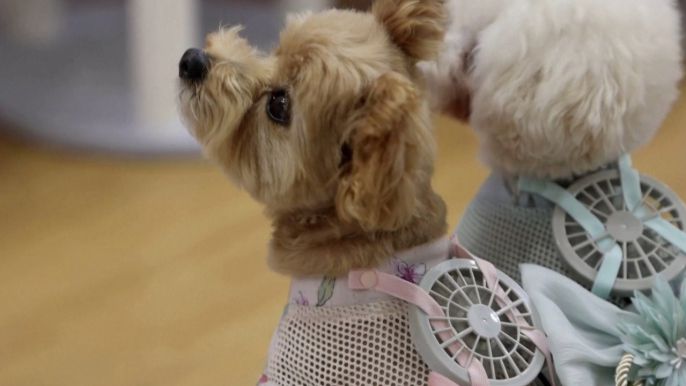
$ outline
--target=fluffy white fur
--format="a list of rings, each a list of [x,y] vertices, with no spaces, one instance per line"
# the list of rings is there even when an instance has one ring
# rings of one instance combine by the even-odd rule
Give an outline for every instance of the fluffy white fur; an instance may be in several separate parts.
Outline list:
[[[447,4],[452,20],[446,38],[443,53],[436,63],[421,63],[434,94],[434,106],[446,112],[462,111],[467,100],[470,122],[481,140],[480,158],[496,171],[509,175],[524,174],[556,179],[587,173],[648,142],[655,133],[678,94],[677,86],[681,76],[680,17],[674,0],[452,0]]]

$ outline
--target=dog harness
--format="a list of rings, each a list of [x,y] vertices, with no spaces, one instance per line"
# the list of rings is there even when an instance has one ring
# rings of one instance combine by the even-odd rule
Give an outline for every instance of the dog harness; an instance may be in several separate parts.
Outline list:
[[[683,221],[686,208],[677,196],[665,185],[649,177],[640,175],[631,165],[630,157],[626,155],[619,159],[616,170],[607,170],[589,175],[566,189],[552,182],[523,177],[519,181],[520,190],[537,194],[557,204],[552,220],[553,232],[564,262],[583,282],[592,283],[592,293],[606,300],[612,293],[619,296],[628,296],[636,290],[644,291],[649,289],[655,276],[660,274],[668,280],[674,280],[686,267],[686,238]]]
[[[548,355],[543,334],[535,327],[538,322],[529,305],[528,297],[514,281],[495,269],[492,265],[470,254],[455,241],[444,239],[392,256],[387,263],[375,269],[353,271],[345,278],[313,278],[293,279],[289,304],[273,338],[265,371],[258,385],[276,386],[381,385],[472,386],[501,385],[524,386],[533,381],[539,374]],[[459,258],[450,259],[451,253]]]
[[[495,173],[490,176],[467,208],[456,229],[460,242],[470,251],[494,264],[501,270],[521,283],[519,265],[526,263],[540,265],[574,279],[590,290],[622,307],[635,290],[649,290],[655,274],[661,274],[669,280],[678,278],[686,265],[684,250],[686,208],[677,195],[661,182],[635,171],[628,156],[624,156],[616,163],[571,181],[543,181],[526,177],[510,180]]]

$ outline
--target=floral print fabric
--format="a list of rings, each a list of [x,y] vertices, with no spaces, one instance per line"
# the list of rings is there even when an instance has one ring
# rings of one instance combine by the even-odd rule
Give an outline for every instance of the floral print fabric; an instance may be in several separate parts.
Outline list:
[[[322,307],[352,305],[393,299],[389,296],[375,291],[351,291],[347,285],[347,278],[343,277],[337,278],[323,277],[316,277],[296,278],[292,279],[289,297],[289,304],[299,306],[311,306]],[[390,256],[386,262],[381,264],[377,269],[382,272],[392,274],[414,284],[418,284],[429,269],[449,258],[449,242],[447,238],[442,238],[433,242]]]

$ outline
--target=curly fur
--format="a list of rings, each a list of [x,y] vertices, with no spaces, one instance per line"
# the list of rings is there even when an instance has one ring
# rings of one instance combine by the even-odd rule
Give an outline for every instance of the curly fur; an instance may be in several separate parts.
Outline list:
[[[501,173],[512,175],[524,174],[553,179],[582,175],[614,160],[623,153],[635,150],[652,138],[677,96],[677,85],[682,76],[679,14],[673,0],[480,0],[451,0],[448,5],[453,21],[446,34],[445,48],[437,62],[420,64],[429,77],[429,83],[436,96],[434,107],[458,116],[467,117],[481,140],[480,156],[483,161]]]
[[[383,25],[388,32],[392,40],[413,62],[434,59],[440,48],[444,33],[445,16],[443,1],[425,0],[385,0],[375,2],[371,11]]]
[[[351,164],[341,174],[336,202],[338,211],[344,221],[356,220],[366,229],[394,230],[411,220],[416,198],[414,181],[426,181],[430,176],[425,173],[420,165],[423,160],[434,158],[431,132],[415,129],[427,126],[426,122],[416,122],[415,117],[421,117],[420,111],[422,107],[415,87],[409,80],[398,74],[388,73],[374,80],[365,94],[365,106],[357,111],[350,127],[349,142],[354,151]]]
[[[239,28],[220,31],[209,35],[205,49],[211,60],[208,76],[201,83],[181,82],[180,110],[190,130],[202,145],[208,157],[216,162],[236,183],[264,205],[274,227],[269,253],[269,265],[278,272],[296,276],[320,274],[341,275],[353,268],[371,267],[394,251],[410,248],[437,238],[445,234],[445,204],[430,188],[435,147],[431,133],[431,114],[425,94],[423,75],[415,69],[416,60],[433,58],[442,39],[441,18],[442,1],[379,0],[370,13],[336,10],[290,16],[280,36],[280,44],[268,55],[259,52],[238,35]],[[287,126],[275,123],[266,114],[268,94],[277,89],[289,90],[292,108],[291,121]]]

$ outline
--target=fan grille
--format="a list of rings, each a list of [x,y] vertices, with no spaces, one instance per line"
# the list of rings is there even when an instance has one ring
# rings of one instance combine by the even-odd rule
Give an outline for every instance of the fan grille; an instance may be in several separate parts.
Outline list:
[[[433,329],[433,333],[443,350],[455,362],[462,351],[469,353],[469,361],[476,360],[481,362],[490,380],[508,380],[519,376],[532,366],[536,351],[535,345],[522,334],[522,329],[533,325],[532,314],[525,301],[512,287],[500,280],[499,285],[504,291],[497,294],[488,287],[484,277],[477,267],[454,268],[443,273],[434,283],[429,292],[444,310],[446,317],[441,319],[449,322],[452,333],[448,339],[443,339],[445,329]],[[469,313],[474,307],[481,305],[491,309],[497,317],[500,329],[496,336],[485,336],[479,333],[470,322]]]
[[[591,238],[580,225],[568,214],[564,215],[564,234],[576,257],[586,266],[596,272],[600,269],[605,251],[598,243],[603,238],[609,237],[622,248],[624,260],[618,273],[618,279],[627,280],[636,280],[652,277],[667,270],[676,262],[682,258],[682,252],[650,228],[644,227],[631,239],[619,239],[609,233],[600,238]],[[603,224],[607,225],[613,215],[620,213],[630,213],[632,208],[628,208],[624,200],[619,174],[605,172],[605,177],[589,181],[581,180],[582,186],[573,191],[577,200],[590,210]],[[667,189],[641,176],[641,205],[654,216],[659,216],[680,230],[684,230],[683,204]],[[649,217],[640,219],[646,221]]]

